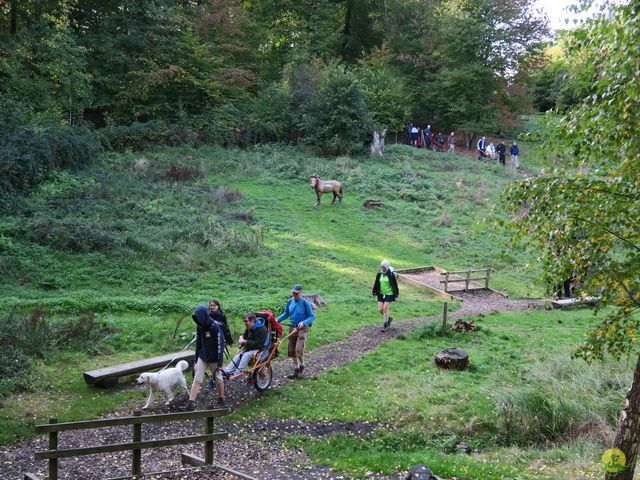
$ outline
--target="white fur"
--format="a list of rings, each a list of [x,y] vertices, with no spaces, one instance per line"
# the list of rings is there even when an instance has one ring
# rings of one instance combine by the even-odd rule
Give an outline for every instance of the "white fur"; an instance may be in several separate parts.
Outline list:
[[[153,404],[155,393],[162,390],[167,398],[166,405],[168,405],[174,400],[173,389],[177,384],[186,392],[188,392],[186,381],[182,372],[188,368],[188,362],[181,360],[175,367],[166,369],[156,373],[148,372],[142,373],[137,380],[137,384],[148,384],[150,392],[147,402],[142,409],[147,409]]]

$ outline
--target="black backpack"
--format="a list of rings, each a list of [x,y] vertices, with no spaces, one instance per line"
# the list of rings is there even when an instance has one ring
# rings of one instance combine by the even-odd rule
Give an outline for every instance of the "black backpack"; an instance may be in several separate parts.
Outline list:
[[[224,336],[225,340],[225,345],[233,345],[234,341],[230,330],[226,322],[224,322],[220,320],[215,320],[218,325],[220,328]]]

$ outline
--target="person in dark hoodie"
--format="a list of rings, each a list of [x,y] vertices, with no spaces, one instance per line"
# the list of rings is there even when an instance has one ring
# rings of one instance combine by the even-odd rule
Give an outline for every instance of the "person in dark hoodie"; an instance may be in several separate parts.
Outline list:
[[[243,322],[246,327],[244,333],[239,338],[238,342],[240,346],[240,350],[234,357],[224,370],[222,375],[231,376],[243,372],[255,354],[266,346],[267,336],[267,330],[262,319],[257,319],[253,313],[246,313],[243,318]]]
[[[187,405],[185,406],[185,410],[193,410],[195,407],[195,401],[201,388],[204,378],[205,370],[210,369],[216,385],[217,395],[217,404],[221,406],[224,405],[224,384],[222,375],[222,371],[225,343],[225,339],[222,330],[211,314],[209,308],[205,305],[200,305],[195,310],[192,317],[197,326],[196,337],[196,357],[194,381],[192,385]]]
[[[388,260],[382,260],[380,270],[377,274],[374,283],[372,291],[372,295],[378,299],[378,310],[383,315],[384,321],[382,331],[386,331],[393,320],[389,313],[390,304],[398,299],[399,295],[399,290],[395,274]]]

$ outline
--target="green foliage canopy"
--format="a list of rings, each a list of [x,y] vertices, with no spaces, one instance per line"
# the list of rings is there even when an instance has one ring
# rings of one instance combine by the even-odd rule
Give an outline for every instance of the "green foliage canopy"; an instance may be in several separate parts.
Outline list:
[[[640,31],[637,26],[638,4],[612,6],[610,12],[589,22],[586,28],[575,33],[575,49],[569,52],[569,60],[576,54],[583,62],[579,80],[592,85],[593,92],[565,114],[549,121],[549,134],[545,141],[548,150],[558,157],[553,169],[538,176],[515,184],[506,190],[503,198],[513,214],[526,202],[530,205],[528,213],[512,224],[515,240],[527,238],[540,249],[548,283],[554,285],[575,275],[580,284],[581,291],[602,297],[602,304],[615,306],[613,313],[594,329],[583,344],[579,353],[588,359],[601,356],[607,351],[615,355],[631,352],[639,353],[640,318],[636,313],[640,307],[640,152],[640,86],[637,75],[640,52]]]

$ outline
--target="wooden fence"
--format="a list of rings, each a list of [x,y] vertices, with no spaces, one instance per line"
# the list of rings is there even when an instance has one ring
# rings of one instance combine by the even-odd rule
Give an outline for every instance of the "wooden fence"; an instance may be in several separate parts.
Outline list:
[[[489,284],[491,269],[487,268],[485,269],[472,269],[464,271],[449,271],[440,273],[444,276],[444,280],[440,280],[440,283],[444,283],[444,291],[449,292],[449,284],[454,283],[458,283],[465,282],[464,290],[466,291],[470,289],[471,282],[484,281],[484,288],[489,290]],[[481,288],[483,286],[476,283],[477,287],[475,288]],[[480,275],[472,277],[471,274]]]
[[[35,460],[48,460],[48,480],[58,480],[58,459],[65,458],[122,451],[132,451],[131,475],[117,478],[131,478],[142,474],[141,463],[142,450],[153,448],[200,443],[204,443],[205,459],[182,453],[182,461],[193,466],[202,466],[209,465],[218,468],[242,478],[252,480],[252,477],[220,465],[213,464],[213,441],[228,438],[227,432],[214,432],[214,418],[227,414],[229,409],[214,409],[210,410],[152,415],[141,415],[140,411],[135,411],[133,415],[119,418],[57,423],[57,419],[51,418],[48,424],[35,425],[36,433],[48,434],[48,450],[35,452]],[[95,429],[108,427],[132,425],[132,442],[63,449],[58,448],[58,433],[63,431]],[[206,419],[204,434],[153,440],[142,440],[142,425],[145,424],[192,420],[202,418]],[[40,478],[31,473],[25,473],[24,479],[34,480]]]

